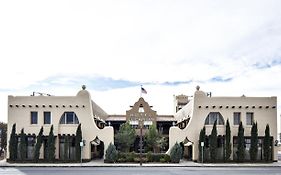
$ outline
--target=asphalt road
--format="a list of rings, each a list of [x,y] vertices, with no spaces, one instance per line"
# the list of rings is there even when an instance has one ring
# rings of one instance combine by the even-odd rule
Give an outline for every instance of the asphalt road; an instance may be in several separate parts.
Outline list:
[[[3,167],[0,170],[0,174],[7,175],[149,175],[147,174],[155,175],[153,174],[162,175],[260,175],[281,175],[281,168],[277,167],[251,167],[247,168],[245,167],[241,168],[237,167],[226,167],[220,168],[214,167],[216,168],[210,167],[82,167],[84,168],[76,167],[46,167],[42,168],[28,167],[17,168],[11,167],[7,168]]]

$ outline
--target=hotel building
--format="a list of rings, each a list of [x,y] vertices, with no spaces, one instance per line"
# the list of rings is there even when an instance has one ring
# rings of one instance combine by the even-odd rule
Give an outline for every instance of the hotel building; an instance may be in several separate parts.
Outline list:
[[[229,120],[232,138],[232,152],[231,159],[236,159],[237,137],[239,123],[242,122],[245,129],[246,155],[247,160],[249,157],[249,144],[252,122],[258,122],[259,150],[258,156],[262,160],[262,145],[266,124],[270,125],[270,134],[272,137],[272,159],[277,161],[277,149],[274,145],[274,141],[278,139],[277,134],[277,97],[248,97],[244,96],[238,97],[213,97],[202,91],[198,86],[192,98],[184,95],[175,96],[174,115],[158,115],[156,111],[141,97],[121,115],[112,115],[108,114],[92,100],[90,94],[84,85],[76,96],[50,96],[46,95],[18,96],[8,96],[8,138],[9,140],[13,124],[16,124],[16,132],[18,135],[23,127],[27,137],[27,159],[32,159],[37,135],[42,126],[44,130],[43,145],[40,152],[40,159],[45,158],[47,140],[51,125],[54,127],[54,134],[56,138],[56,159],[61,160],[66,154],[69,159],[75,159],[75,145],[74,145],[76,130],[79,124],[81,124],[82,132],[82,137],[84,145],[82,149],[82,158],[88,160],[102,158],[109,144],[114,142],[114,135],[118,132],[119,128],[122,123],[128,122],[136,129],[137,139],[133,151],[138,151],[140,136],[145,134],[147,130],[152,124],[156,125],[158,130],[169,142],[168,147],[159,151],[168,152],[176,142],[181,143],[184,149],[184,157],[194,161],[198,160],[199,151],[198,144],[200,130],[205,126],[207,135],[210,135],[214,122],[217,121],[218,139],[218,156],[222,158],[224,145],[225,125],[227,120]],[[143,133],[140,133],[139,125],[143,127]],[[66,151],[65,145],[66,139],[69,146]],[[9,160],[9,151],[6,156]],[[204,145],[208,148],[208,144]]]

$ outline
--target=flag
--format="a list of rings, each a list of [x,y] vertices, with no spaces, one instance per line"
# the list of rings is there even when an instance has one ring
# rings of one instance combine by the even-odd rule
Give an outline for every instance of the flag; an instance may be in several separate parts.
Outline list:
[[[147,94],[147,92],[142,86],[141,89],[141,93]]]

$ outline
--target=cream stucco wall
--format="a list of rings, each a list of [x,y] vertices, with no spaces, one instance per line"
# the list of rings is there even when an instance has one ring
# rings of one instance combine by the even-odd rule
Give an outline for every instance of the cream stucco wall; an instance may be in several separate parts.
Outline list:
[[[232,136],[237,136],[238,132],[238,125],[233,125],[233,112],[241,112],[241,120],[245,129],[244,135],[250,137],[251,125],[246,125],[246,112],[254,112],[254,121],[257,121],[258,125],[259,136],[264,136],[266,124],[269,124],[270,128],[270,134],[274,137],[274,141],[278,139],[277,134],[277,111],[276,107],[277,103],[277,97],[244,97],[246,96],[238,97],[207,97],[206,94],[198,89],[194,94],[194,98],[181,110],[177,113],[175,117],[179,121],[183,118],[191,117],[191,118],[187,126],[183,129],[176,127],[171,127],[169,137],[169,149],[177,142],[182,142],[187,137],[193,144],[193,152],[192,159],[197,161],[199,152],[198,149],[198,143],[200,130],[203,128],[205,120],[207,116],[210,112],[220,112],[223,117],[225,122],[229,119],[231,130]],[[225,125],[217,125],[218,135],[225,135]],[[211,135],[212,125],[206,125],[206,134]],[[274,160],[277,160],[277,149],[278,148],[274,147]]]
[[[78,124],[59,124],[59,120],[64,112],[68,112],[70,111],[75,112],[81,124],[82,132],[82,138],[86,141],[85,146],[82,151],[83,159],[91,159],[91,151],[90,142],[97,137],[104,142],[105,151],[110,143],[110,142],[114,143],[114,137],[113,128],[109,126],[103,129],[99,129],[96,125],[94,121],[94,116],[98,116],[103,119],[106,116],[99,116],[102,115],[106,115],[106,113],[99,108],[94,108],[97,104],[92,104],[91,97],[87,90],[80,90],[76,96],[8,96],[8,140],[10,135],[13,123],[16,123],[16,131],[18,134],[23,127],[25,132],[25,133],[38,135],[41,125],[44,129],[44,135],[48,135],[52,124],[54,127],[54,133],[56,137],[59,134],[75,134]],[[43,111],[51,111],[51,125],[44,124],[43,117]],[[31,111],[38,111],[38,124],[31,124],[30,119],[31,119],[30,114]],[[58,140],[57,138],[56,158],[58,158]],[[9,151],[6,157],[9,158]]]

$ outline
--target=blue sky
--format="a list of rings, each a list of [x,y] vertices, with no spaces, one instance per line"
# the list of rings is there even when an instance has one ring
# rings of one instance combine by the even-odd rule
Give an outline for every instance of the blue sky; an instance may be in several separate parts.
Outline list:
[[[75,95],[81,88],[81,84],[86,84],[94,100],[110,114],[124,114],[128,107],[134,103],[139,96],[141,84],[149,93],[143,97],[161,114],[171,114],[173,110],[173,95],[182,94],[193,95],[196,85],[200,85],[201,89],[219,96],[272,96],[278,96],[278,117],[280,113],[280,94],[281,80],[279,76],[281,72],[281,1],[267,0],[268,1],[254,0],[244,1],[240,0],[230,1],[171,0],[141,1],[136,0],[120,1],[111,1],[107,0],[99,1],[36,1],[0,1],[0,56],[1,60],[0,79],[0,121],[7,121],[7,95],[30,95],[34,91],[44,92],[54,95]]]

